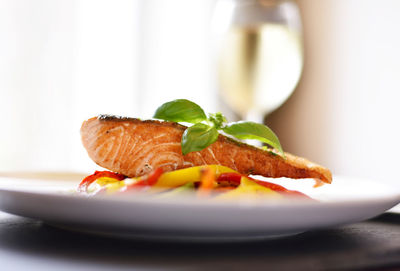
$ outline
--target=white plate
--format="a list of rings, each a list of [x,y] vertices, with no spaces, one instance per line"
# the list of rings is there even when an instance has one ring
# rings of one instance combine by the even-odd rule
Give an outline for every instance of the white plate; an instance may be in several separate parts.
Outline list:
[[[311,180],[295,180],[281,179],[277,181],[289,188],[295,188],[319,200],[319,202],[294,201],[290,202],[276,201],[265,201],[261,202],[247,201],[232,203],[220,203],[181,199],[167,200],[138,197],[100,197],[88,198],[74,195],[70,192],[79,184],[79,179],[69,181],[58,178],[46,178],[41,175],[37,179],[23,178],[0,177],[0,210],[18,215],[42,220],[47,223],[65,228],[88,232],[102,233],[121,236],[152,238],[160,238],[178,240],[220,241],[249,240],[289,235],[315,229],[332,227],[365,220],[378,215],[400,202],[400,192],[379,183],[342,177],[335,177],[333,184],[314,189]]]

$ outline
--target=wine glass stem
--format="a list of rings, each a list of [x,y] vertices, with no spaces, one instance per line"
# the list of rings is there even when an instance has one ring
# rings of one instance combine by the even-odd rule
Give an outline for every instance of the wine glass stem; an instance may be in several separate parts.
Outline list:
[[[261,112],[257,110],[249,110],[245,116],[245,120],[254,122],[258,123],[263,124],[264,118],[264,114]]]

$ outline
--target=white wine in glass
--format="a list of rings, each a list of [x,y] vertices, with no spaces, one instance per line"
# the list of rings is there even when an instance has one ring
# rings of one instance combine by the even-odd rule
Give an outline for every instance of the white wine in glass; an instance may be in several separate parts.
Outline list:
[[[263,117],[279,107],[292,93],[301,75],[303,64],[303,50],[299,16],[292,12],[284,12],[285,5],[291,4],[290,8],[298,8],[293,2],[279,1],[236,0],[232,2],[236,5],[229,25],[226,30],[221,34],[218,57],[218,77],[219,87],[223,99],[234,111],[240,114],[242,118],[262,123]],[[298,20],[298,24],[293,25],[293,20]]]

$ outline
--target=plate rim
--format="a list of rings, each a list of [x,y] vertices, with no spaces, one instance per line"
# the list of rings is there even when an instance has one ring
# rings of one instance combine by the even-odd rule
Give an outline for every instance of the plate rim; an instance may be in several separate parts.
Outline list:
[[[291,228],[286,224],[286,230],[278,232],[271,227],[271,232],[265,231],[264,237],[279,234],[303,231],[342,225],[359,221],[374,217],[396,205],[400,202],[400,191],[394,190],[389,190],[390,186],[380,183],[372,182],[375,184],[388,188],[382,195],[375,197],[362,199],[358,198],[354,199],[312,202],[308,201],[293,201],[287,202],[279,201],[273,202],[269,201],[259,202],[246,202],[245,204],[237,202],[235,204],[224,202],[213,203],[196,200],[197,201],[185,201],[184,206],[181,200],[176,201],[145,198],[135,198],[127,200],[116,197],[89,197],[70,193],[34,191],[26,191],[19,189],[13,189],[5,188],[0,186],[0,210],[10,213],[31,218],[42,220],[51,224],[62,224],[67,225],[71,222],[87,224],[87,220],[83,221],[78,219],[82,214],[78,213],[75,217],[67,213],[71,217],[60,217],[50,219],[44,214],[44,210],[37,210],[29,213],[29,210],[17,209],[25,204],[23,202],[16,206],[7,206],[7,200],[12,200],[25,199],[25,201],[36,200],[52,201],[59,205],[65,203],[69,203],[73,206],[86,205],[85,209],[89,210],[95,206],[99,207],[108,205],[108,211],[122,206],[127,210],[134,204],[133,213],[143,207],[149,209],[157,207],[161,211],[166,210],[167,212],[182,211],[188,213],[189,210],[194,211],[206,212],[208,210],[212,210],[211,218],[220,212],[227,212],[231,214],[238,214],[244,212],[251,217],[258,213],[264,211],[270,214],[275,214],[279,213],[288,214],[298,211],[305,211],[307,215],[314,210],[321,213],[324,209],[331,213],[334,210],[345,210],[349,207],[354,209],[368,207],[376,211],[369,210],[361,215],[357,214],[352,216],[341,215],[339,221],[316,220],[320,224],[312,225],[308,225],[307,222],[299,223],[295,227]],[[257,220],[258,226],[245,223],[243,224],[255,228],[263,224],[263,220]],[[210,228],[213,222],[211,221],[204,224]],[[149,217],[147,221],[153,221],[158,219]],[[235,234],[234,226],[230,230]],[[281,218],[282,222],[289,218]],[[248,234],[250,239],[252,234]],[[85,205],[84,202],[90,202]],[[66,215],[65,212],[60,215]]]

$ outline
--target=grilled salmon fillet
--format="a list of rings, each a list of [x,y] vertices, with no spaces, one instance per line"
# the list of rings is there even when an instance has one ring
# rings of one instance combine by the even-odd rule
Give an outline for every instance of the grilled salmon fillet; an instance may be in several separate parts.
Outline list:
[[[236,141],[220,134],[216,142],[201,151],[183,155],[181,151],[181,137],[186,127],[177,123],[164,121],[150,120],[142,120],[131,118],[102,115],[83,122],[81,129],[82,142],[92,160],[100,166],[112,171],[131,177],[143,176],[159,166],[165,171],[169,171],[194,166],[216,164],[229,167],[243,174],[261,175],[267,177],[312,178],[325,183],[331,183],[332,177],[329,170],[300,157],[286,153],[286,159],[259,148]]]

